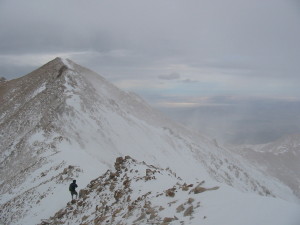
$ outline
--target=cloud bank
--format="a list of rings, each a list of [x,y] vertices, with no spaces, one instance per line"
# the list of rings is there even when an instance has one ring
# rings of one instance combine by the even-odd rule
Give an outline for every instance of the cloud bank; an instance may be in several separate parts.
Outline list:
[[[0,4],[0,76],[13,79],[26,74],[57,56],[66,57],[94,70],[121,88],[138,93],[153,105],[159,107],[183,107],[187,109],[198,106],[207,107],[214,105],[223,106],[229,102],[215,100],[221,96],[248,97],[282,101],[282,99],[300,99],[299,77],[300,67],[300,31],[299,27],[300,17],[300,8],[297,0],[275,0],[271,1],[249,0],[244,1],[234,0],[223,1],[199,0],[182,1],[178,0],[154,1],[138,0],[105,0],[101,1],[89,0],[46,0],[42,1],[30,0],[26,1],[2,0]]]

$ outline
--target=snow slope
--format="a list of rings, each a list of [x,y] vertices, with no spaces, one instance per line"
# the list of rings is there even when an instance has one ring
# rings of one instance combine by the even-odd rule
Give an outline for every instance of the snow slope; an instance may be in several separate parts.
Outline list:
[[[76,178],[81,189],[108,169],[112,170],[116,157],[129,155],[140,161],[144,161],[156,167],[169,168],[187,183],[194,183],[205,180],[208,187],[220,186],[220,190],[230,190],[226,192],[220,192],[224,199],[223,205],[231,202],[233,209],[229,212],[228,222],[234,217],[234,209],[239,209],[244,201],[249,201],[249,196],[253,196],[252,206],[258,209],[251,212],[255,215],[261,213],[267,205],[272,212],[280,206],[285,206],[293,216],[300,206],[283,201],[298,201],[291,189],[273,177],[261,172],[241,157],[235,155],[208,138],[195,132],[187,130],[154,110],[137,95],[120,90],[95,73],[67,59],[57,58],[22,78],[0,83],[0,183],[0,220],[7,224],[36,224],[49,217],[65,206],[70,199],[67,185]],[[207,202],[211,202],[210,215],[214,212],[215,220],[225,215],[218,211],[221,202],[208,194]],[[283,217],[289,216],[286,211]],[[267,196],[273,198],[264,198],[260,196]]]
[[[237,153],[247,160],[251,163],[257,166],[262,171],[275,177],[284,183],[292,189],[294,194],[300,198],[300,139],[300,135],[295,134],[283,137],[273,142],[267,144],[259,145],[233,146],[229,149],[232,149],[234,153]]]

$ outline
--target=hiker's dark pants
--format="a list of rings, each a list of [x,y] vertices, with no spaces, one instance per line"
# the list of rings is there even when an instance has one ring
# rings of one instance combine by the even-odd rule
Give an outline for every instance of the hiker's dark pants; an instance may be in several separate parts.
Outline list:
[[[73,200],[73,195],[76,195],[76,199],[78,194],[76,191],[70,191],[72,198]]]

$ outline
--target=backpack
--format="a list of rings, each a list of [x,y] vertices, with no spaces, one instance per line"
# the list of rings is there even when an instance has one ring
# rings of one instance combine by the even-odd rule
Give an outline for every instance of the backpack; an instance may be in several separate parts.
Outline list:
[[[69,186],[69,191],[75,191],[75,186],[72,182]]]

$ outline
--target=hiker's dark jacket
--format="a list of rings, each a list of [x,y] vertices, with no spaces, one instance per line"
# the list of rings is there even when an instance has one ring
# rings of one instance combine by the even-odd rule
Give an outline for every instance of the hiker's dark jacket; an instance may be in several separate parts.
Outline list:
[[[69,187],[70,192],[71,191],[75,191],[75,187],[76,189],[78,187],[76,183],[71,183]]]

